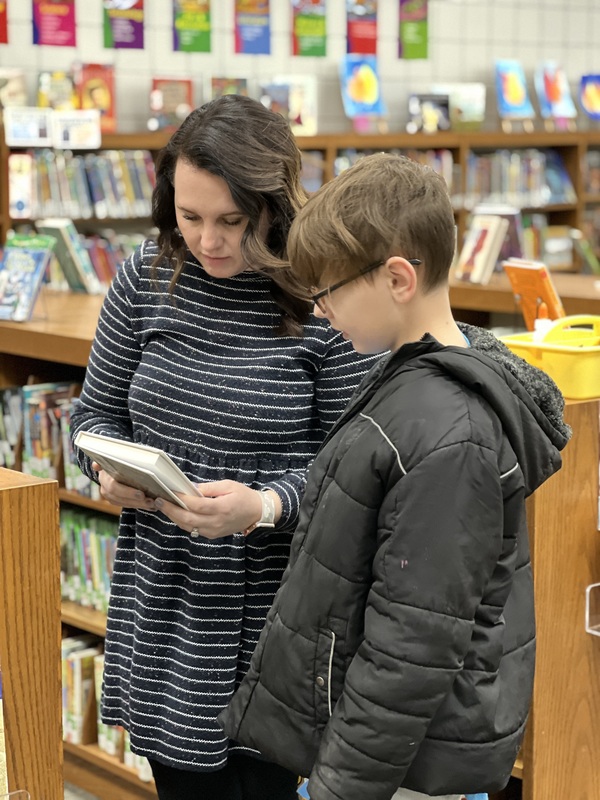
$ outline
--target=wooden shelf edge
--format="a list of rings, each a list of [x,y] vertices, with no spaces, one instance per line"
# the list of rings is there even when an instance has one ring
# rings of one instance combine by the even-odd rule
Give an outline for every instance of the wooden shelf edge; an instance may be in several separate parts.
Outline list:
[[[119,516],[121,512],[120,508],[109,503],[103,500],[96,500],[79,494],[61,487],[59,490],[59,499],[64,502],[90,509],[115,516]]]
[[[98,610],[80,605],[72,601],[63,600],[61,604],[61,618],[62,622],[98,636],[104,638],[106,634],[106,615]]]
[[[140,797],[156,798],[154,781],[147,782],[141,781],[134,769],[125,765],[116,758],[102,751],[97,744],[83,745],[77,745],[67,742],[63,742],[65,761],[65,777],[68,781],[71,777],[70,770],[78,761],[90,765],[103,774],[105,779],[113,780],[113,776],[123,782],[136,793],[131,796]],[[74,777],[75,784],[86,790],[93,789],[93,776],[90,776],[90,783],[81,778]],[[116,790],[114,796],[123,797]]]

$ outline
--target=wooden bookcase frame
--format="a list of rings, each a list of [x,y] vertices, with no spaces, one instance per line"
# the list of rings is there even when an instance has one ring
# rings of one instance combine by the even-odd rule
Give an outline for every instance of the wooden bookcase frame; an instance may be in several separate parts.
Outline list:
[[[9,793],[20,789],[29,791],[31,797],[46,800],[63,800],[63,755],[61,737],[61,717],[62,701],[60,656],[61,650],[60,550],[58,504],[58,487],[56,481],[45,481],[10,470],[0,469],[0,661],[3,685],[3,705]]]

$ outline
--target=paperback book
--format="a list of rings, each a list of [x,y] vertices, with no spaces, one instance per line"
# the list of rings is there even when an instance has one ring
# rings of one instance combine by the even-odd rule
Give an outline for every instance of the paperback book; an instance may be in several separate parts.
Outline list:
[[[191,79],[185,78],[166,78],[154,77],[152,81],[152,86],[150,94],[150,116],[147,127],[151,130],[176,130],[194,108],[193,95],[193,83]]]
[[[406,127],[409,133],[423,132],[428,133],[435,133],[448,130],[450,126],[449,98],[448,94],[411,94],[408,100],[408,111],[409,121]]]
[[[540,308],[543,304],[547,310],[548,319],[554,320],[565,316],[564,308],[547,266],[543,262],[521,259],[510,259],[503,263],[503,268],[509,279],[516,302],[522,314],[527,329],[532,332],[535,327],[535,321],[539,315]]]
[[[535,115],[534,110],[530,99],[523,67],[520,61],[513,59],[497,59],[496,64],[496,90],[498,111],[500,118],[509,120],[532,119]]]
[[[244,96],[248,96],[248,83],[247,78],[241,77],[221,77],[213,76],[210,83],[211,99],[215,99],[230,94],[236,94]]]
[[[52,253],[52,248],[28,247],[16,247],[6,246],[0,261],[0,319],[22,322],[30,320],[41,288]]]
[[[508,220],[501,216],[488,214],[474,214],[465,238],[464,244],[458,256],[454,271],[454,277],[459,280],[472,283],[483,284],[487,283],[493,273],[508,227]]]
[[[340,62],[340,79],[342,98],[346,116],[351,119],[363,117],[381,117],[387,115],[387,108],[383,100],[376,56],[368,55],[346,54]]]
[[[185,503],[176,493],[201,497],[201,493],[165,452],[159,449],[129,441],[121,440],[99,434],[80,431],[76,436],[74,444],[82,450],[116,480],[126,485],[139,489],[152,498],[161,497],[186,509]]]
[[[486,99],[486,87],[484,83],[474,82],[466,82],[464,83],[444,83],[434,84],[431,88],[431,93],[439,95],[447,95],[449,99],[449,105],[450,125],[453,130],[468,130],[472,131],[481,129],[485,119]]]
[[[84,110],[97,109],[100,115],[100,128],[103,133],[110,133],[115,132],[117,126],[115,102],[115,74],[113,65],[94,63],[80,63],[75,66],[74,71],[76,89],[78,94],[80,108]]]
[[[537,68],[534,75],[534,82],[542,119],[572,119],[577,117],[577,111],[572,98],[567,78],[564,69],[556,61],[543,61]]]
[[[52,236],[56,239],[55,253],[71,290],[94,294],[99,294],[103,293],[103,288],[97,276],[87,250],[83,247],[77,230],[71,219],[58,217],[38,220],[36,226],[38,232]]]

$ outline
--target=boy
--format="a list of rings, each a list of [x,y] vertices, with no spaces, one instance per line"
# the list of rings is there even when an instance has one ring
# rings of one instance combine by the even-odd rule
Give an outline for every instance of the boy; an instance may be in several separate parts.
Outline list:
[[[447,279],[454,252],[454,215],[443,179],[429,169],[397,155],[379,154],[364,158],[313,196],[294,222],[287,247],[295,279],[311,289],[316,315],[326,317],[361,353],[392,352],[371,371],[328,436],[312,466],[287,569],[247,675],[221,721],[228,736],[309,778],[308,791],[312,800],[389,800],[399,786],[398,799],[497,791],[506,785],[523,735],[532,688],[535,638],[532,583],[525,516],[525,498],[561,466],[560,451],[568,440],[559,392],[542,374],[526,367],[523,384],[498,362],[472,349],[452,316]],[[537,402],[540,384],[549,389],[550,403]]]

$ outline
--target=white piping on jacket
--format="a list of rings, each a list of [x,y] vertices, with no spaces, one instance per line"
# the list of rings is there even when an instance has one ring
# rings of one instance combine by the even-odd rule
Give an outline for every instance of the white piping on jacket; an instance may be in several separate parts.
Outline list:
[[[330,631],[332,638],[332,642],[330,650],[328,669],[328,704],[329,716],[333,715],[332,714],[332,694],[331,690],[332,676],[332,664],[333,660],[336,637],[335,633],[332,631]]]
[[[372,423],[379,431],[383,437],[388,443],[393,450],[395,452],[398,464],[403,474],[407,474],[404,468],[401,460],[400,455],[397,449],[378,423],[371,417],[363,413],[360,413],[360,416],[366,419]]]

